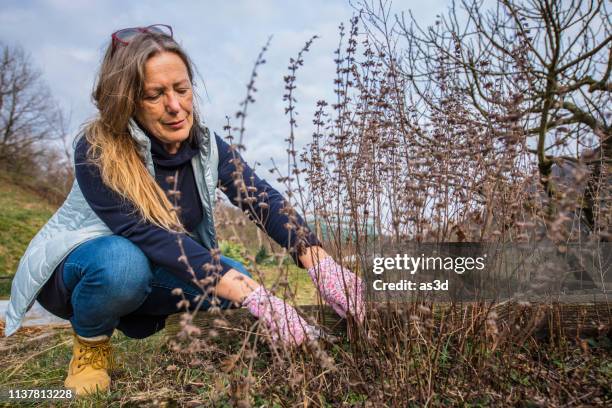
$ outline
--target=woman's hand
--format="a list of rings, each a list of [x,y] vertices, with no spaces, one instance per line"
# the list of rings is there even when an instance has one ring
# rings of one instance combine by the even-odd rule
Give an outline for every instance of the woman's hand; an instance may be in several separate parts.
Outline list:
[[[235,303],[241,304],[247,296],[261,285],[250,277],[241,273],[235,269],[231,269],[222,276],[215,288],[215,296],[227,299]]]
[[[293,307],[277,297],[251,278],[231,268],[220,280],[215,289],[216,295],[241,304],[248,309],[251,314],[262,321],[269,331],[274,342],[280,341],[289,346],[297,346],[308,340],[314,340],[325,334],[304,320]]]
[[[346,318],[347,314],[352,315],[360,324],[365,320],[365,310],[363,296],[365,289],[362,279],[346,268],[342,267],[338,264],[320,247],[311,247],[307,253],[299,259],[308,269],[308,273],[315,284],[324,300],[342,317]]]
[[[274,342],[280,341],[290,346],[297,346],[308,340],[314,340],[318,338],[320,333],[317,328],[307,323],[297,312],[292,306],[275,296],[261,285],[244,300],[243,305],[256,317],[262,321],[270,332]]]

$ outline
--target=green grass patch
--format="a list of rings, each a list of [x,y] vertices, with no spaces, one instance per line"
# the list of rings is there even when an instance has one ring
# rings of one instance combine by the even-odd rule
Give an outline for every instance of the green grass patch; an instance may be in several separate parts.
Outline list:
[[[43,200],[36,194],[12,183],[8,177],[1,175],[0,181],[0,297],[8,297],[10,293],[10,279],[1,279],[13,276],[17,268],[20,259],[32,238],[53,214],[56,207]]]
[[[317,294],[316,289],[306,270],[300,268],[293,264],[280,267],[261,266],[258,268],[262,271],[264,286],[275,289],[277,295],[295,305],[311,305],[317,303]],[[285,280],[287,285],[285,290]]]

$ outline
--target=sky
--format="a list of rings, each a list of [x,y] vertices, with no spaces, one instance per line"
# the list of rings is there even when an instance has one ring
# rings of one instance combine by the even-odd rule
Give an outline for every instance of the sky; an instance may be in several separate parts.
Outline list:
[[[333,100],[333,79],[335,75],[334,52],[339,42],[338,27],[342,21],[347,27],[356,10],[345,0],[314,0],[158,1],[25,0],[13,1],[0,0],[0,41],[10,45],[18,45],[28,52],[62,108],[71,114],[70,131],[75,136],[80,124],[95,115],[95,108],[91,101],[91,90],[102,55],[112,32],[122,28],[162,23],[172,25],[174,37],[189,54],[201,76],[196,79],[196,88],[200,98],[200,109],[205,123],[211,130],[221,135],[228,115],[236,126],[235,114],[246,93],[246,87],[258,53],[271,35],[272,40],[263,65],[258,69],[256,103],[249,107],[244,143],[247,148],[243,155],[249,164],[261,163],[258,173],[278,187],[267,171],[272,167],[272,159],[286,170],[286,140],[290,125],[284,111],[284,78],[290,60],[314,34],[319,36],[304,59],[304,65],[297,73],[296,93],[298,117],[296,144],[299,149],[310,141],[313,128],[312,121],[316,103],[319,99]],[[421,1],[404,0],[391,3],[393,13],[412,10],[418,21],[425,26],[435,21],[435,15],[446,10],[449,0]]]

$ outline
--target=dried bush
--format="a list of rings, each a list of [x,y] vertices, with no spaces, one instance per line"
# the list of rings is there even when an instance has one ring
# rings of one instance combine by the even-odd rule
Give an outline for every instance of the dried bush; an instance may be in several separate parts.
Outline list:
[[[288,198],[287,215],[306,214],[334,257],[363,275],[369,258],[387,244],[411,242],[514,242],[549,240],[558,243],[586,235],[592,240],[609,240],[609,123],[610,25],[604,1],[574,2],[562,9],[559,2],[542,0],[520,3],[500,0],[490,13],[475,2],[461,3],[468,15],[466,28],[460,29],[455,8],[428,29],[410,26],[401,18],[392,23],[386,3],[361,3],[361,14],[340,27],[340,41],[336,54],[335,101],[318,101],[311,144],[299,153],[295,145],[297,74],[315,37],[290,61],[284,98],[289,121],[287,173],[273,168]],[[582,382],[555,372],[555,359],[584,359],[589,348],[577,337],[583,354],[576,356],[576,347],[562,337],[539,337],[538,328],[554,325],[548,308],[524,303],[502,310],[488,303],[442,305],[419,299],[405,304],[369,304],[367,324],[361,328],[348,321],[348,335],[336,343],[321,342],[298,351],[261,345],[261,337],[248,334],[235,345],[215,343],[217,328],[204,333],[193,324],[193,314],[184,314],[182,347],[220,365],[219,375],[227,383],[218,390],[240,407],[259,403],[313,406],[343,405],[386,406],[471,404],[515,405],[524,400],[541,405],[577,404],[585,398],[576,394],[581,387],[589,387],[588,401],[603,402],[607,392],[595,380]],[[262,63],[266,44],[255,65],[236,127],[225,127],[236,151],[242,150],[248,104],[254,102],[256,71]],[[235,183],[241,187],[241,197],[249,206],[257,202],[249,183],[237,171]],[[285,268],[281,268],[276,293],[291,299]],[[566,171],[568,162],[586,170],[555,174],[555,166]],[[610,324],[610,314],[601,316],[600,332],[606,333]],[[295,225],[288,225],[289,234],[306,233]],[[261,280],[261,272],[253,262],[252,273]],[[575,233],[576,220],[586,228]],[[286,254],[276,250],[271,253],[279,259]]]

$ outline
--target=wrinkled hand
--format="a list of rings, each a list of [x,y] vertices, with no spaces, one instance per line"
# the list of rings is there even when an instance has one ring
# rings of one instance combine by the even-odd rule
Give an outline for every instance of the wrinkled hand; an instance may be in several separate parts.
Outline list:
[[[346,318],[347,314],[351,314],[358,322],[363,323],[365,316],[365,310],[363,296],[365,289],[362,279],[346,268],[343,268],[334,261],[332,257],[326,257],[319,264],[308,269],[308,273],[318,289],[325,302],[329,304],[341,317]]]
[[[271,333],[272,339],[275,342],[281,341],[287,345],[292,346],[298,346],[306,340],[314,340],[318,338],[320,334],[319,329],[307,323],[297,312],[292,306],[275,296],[261,285],[243,301],[242,305],[248,309],[250,313],[262,321]]]

